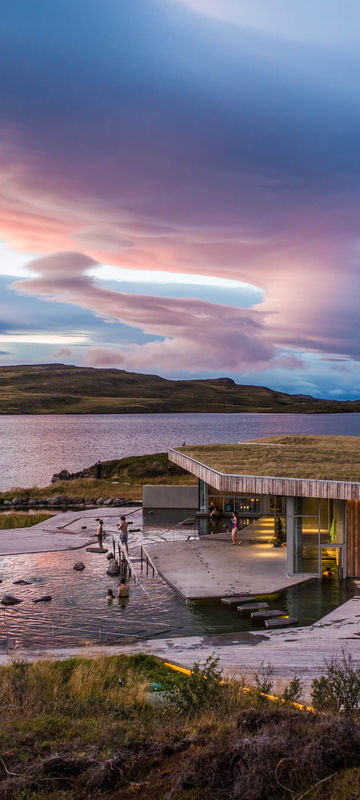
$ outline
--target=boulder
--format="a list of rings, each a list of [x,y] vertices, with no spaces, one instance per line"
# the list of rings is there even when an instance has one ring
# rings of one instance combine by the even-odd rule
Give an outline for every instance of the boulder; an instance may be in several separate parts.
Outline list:
[[[52,600],[52,596],[48,595],[45,595],[38,598],[33,599],[34,604],[35,603],[44,602],[48,602]]]
[[[15,506],[23,504],[21,498],[15,497],[11,500],[11,505]]]
[[[104,501],[104,498],[100,497],[96,499],[96,505],[103,505]]]
[[[69,471],[65,469],[58,472],[60,473],[55,473],[52,477],[51,482],[53,483],[70,480],[71,479],[71,475]]]
[[[13,582],[13,585],[31,585],[31,582],[29,582],[23,579],[19,579],[19,580]]]
[[[85,569],[85,566],[83,562],[81,561],[79,561],[74,564],[73,569],[77,571],[81,571]]]
[[[115,559],[113,559],[109,561],[109,565],[107,571],[106,569],[107,574],[111,576],[115,576],[120,574],[120,567],[118,563]]]
[[[106,506],[112,505],[114,501],[114,498],[110,498],[112,497],[104,499],[104,503],[102,503]]]
[[[13,596],[14,595],[5,594],[2,598],[0,602],[2,605],[7,606],[11,606],[16,605],[24,601],[22,601],[22,600]]]
[[[3,503],[3,505],[7,507],[11,506],[11,501],[9,500],[4,500]]]

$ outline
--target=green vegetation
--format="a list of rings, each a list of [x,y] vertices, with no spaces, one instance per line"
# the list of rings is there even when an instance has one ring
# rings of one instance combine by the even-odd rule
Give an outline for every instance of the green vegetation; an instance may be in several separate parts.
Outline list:
[[[326,673],[318,679],[314,679],[312,686],[312,701],[315,708],[328,713],[337,714],[341,712],[350,717],[357,715],[360,703],[360,668],[354,662],[351,655],[343,650],[341,657],[332,657],[326,664]]]
[[[253,475],[290,478],[317,479],[341,481],[360,481],[360,437],[352,436],[343,437],[333,436],[280,436],[254,440],[252,442],[233,445],[225,444],[192,446],[177,448],[183,453],[213,469],[225,474]]]
[[[51,518],[52,515],[44,513],[35,513],[31,514],[17,513],[7,513],[5,514],[0,514],[0,530],[16,528],[30,527]]]
[[[99,497],[121,497],[131,500],[139,500],[142,496],[142,485],[147,484],[181,484],[190,485],[196,483],[196,478],[169,461],[166,452],[102,462],[102,479],[98,480],[94,477],[96,469],[95,465],[88,470],[89,477],[75,479],[58,482],[47,487],[38,487],[34,486],[29,489],[15,487],[5,492],[0,493],[0,505],[6,500],[20,498],[31,504],[31,499],[38,498],[53,497],[59,495],[64,495],[74,498],[95,499]]]
[[[148,800],[171,798],[175,800],[284,800],[290,796],[298,800],[305,794],[313,800],[357,800],[360,790],[360,728],[344,715],[336,717],[297,710],[283,704],[258,699],[258,686],[251,692],[244,692],[243,682],[232,680],[221,686],[217,660],[212,655],[203,666],[196,663],[192,679],[169,669],[153,657],[140,654],[132,656],[118,655],[100,659],[74,658],[59,662],[44,661],[35,663],[15,662],[9,667],[0,667],[1,718],[0,737],[0,797],[4,800],[82,800],[101,797],[107,800],[129,800],[135,796]],[[270,674],[267,666],[263,678]]]
[[[98,369],[55,364],[45,365],[0,367],[0,413],[7,414],[139,413],[212,412],[222,413],[247,412],[311,413],[360,412],[360,401],[340,401],[316,399],[305,395],[294,395],[273,391],[265,387],[238,385],[231,379],[225,378],[202,380],[182,380],[172,381],[153,375],[145,375],[113,369]]]

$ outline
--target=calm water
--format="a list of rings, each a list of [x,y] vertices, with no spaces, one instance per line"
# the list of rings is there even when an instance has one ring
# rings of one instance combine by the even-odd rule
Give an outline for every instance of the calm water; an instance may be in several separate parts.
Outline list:
[[[76,471],[91,465],[96,461],[162,451],[181,445],[184,441],[188,444],[220,442],[229,443],[268,435],[287,434],[319,434],[360,435],[360,414],[303,415],[299,414],[194,414],[151,415],[138,414],[134,415],[98,415],[0,416],[0,491],[16,486],[48,485],[53,474],[65,468]]]

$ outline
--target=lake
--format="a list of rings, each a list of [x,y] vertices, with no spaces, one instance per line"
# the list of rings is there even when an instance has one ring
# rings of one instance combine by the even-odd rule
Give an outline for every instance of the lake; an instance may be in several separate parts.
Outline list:
[[[71,471],[77,471],[93,464],[99,459],[104,460],[164,451],[183,444],[231,443],[264,436],[292,434],[360,435],[360,414],[189,414],[82,415],[0,415],[0,492],[15,486],[29,487],[33,485],[45,486],[49,483],[53,474],[65,468]]]

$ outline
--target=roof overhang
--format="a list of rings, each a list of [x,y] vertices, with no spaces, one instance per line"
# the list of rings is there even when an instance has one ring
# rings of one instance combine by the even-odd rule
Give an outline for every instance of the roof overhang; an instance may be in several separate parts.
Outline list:
[[[324,499],[353,500],[360,500],[360,482],[355,482],[268,476],[231,474],[222,473],[175,449],[171,449],[168,453],[168,459],[224,494],[233,493],[247,493],[261,495],[271,495],[297,497],[306,497]]]

